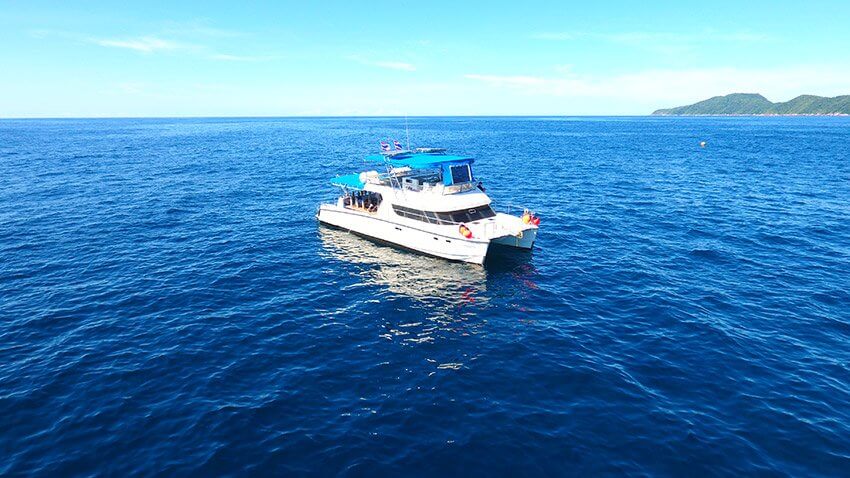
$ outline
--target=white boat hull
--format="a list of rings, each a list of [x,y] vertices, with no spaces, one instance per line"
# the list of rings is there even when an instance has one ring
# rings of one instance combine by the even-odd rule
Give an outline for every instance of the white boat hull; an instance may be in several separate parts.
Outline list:
[[[537,232],[537,228],[529,228],[529,229],[522,231],[517,235],[510,235],[492,239],[491,242],[496,244],[530,250],[533,246],[536,239]]]
[[[379,215],[357,211],[331,204],[321,204],[317,216],[320,222],[372,238],[426,254],[447,259],[483,265],[491,241],[462,238],[455,228],[438,226],[432,230],[426,229],[427,225],[416,227],[399,221],[395,222]]]

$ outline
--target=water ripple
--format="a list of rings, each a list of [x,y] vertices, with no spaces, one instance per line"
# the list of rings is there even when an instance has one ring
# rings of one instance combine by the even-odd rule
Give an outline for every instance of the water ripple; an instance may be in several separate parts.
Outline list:
[[[363,168],[360,158],[380,136],[404,127],[396,118],[372,119],[0,120],[0,344],[0,475],[256,474],[339,475],[744,475],[843,475],[850,466],[850,297],[846,286],[850,281],[850,170],[844,118],[412,118],[410,135],[420,144],[464,145],[497,202],[527,205],[542,215],[542,231],[533,254],[496,255],[482,268],[414,255],[316,225],[315,206],[332,195],[326,178]]]

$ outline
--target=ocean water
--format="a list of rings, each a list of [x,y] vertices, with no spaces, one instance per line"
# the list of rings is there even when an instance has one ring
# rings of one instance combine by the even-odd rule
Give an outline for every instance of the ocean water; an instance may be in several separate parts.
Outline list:
[[[315,207],[335,194],[328,177],[365,169],[362,157],[388,136],[404,138],[404,119],[141,119],[0,121],[0,475],[82,476],[239,475],[391,476],[732,475],[846,476],[850,469],[850,126],[848,118],[646,118],[410,118],[410,139],[416,145],[442,146],[478,157],[477,169],[498,209],[509,204],[534,208],[542,219],[539,241],[531,254],[499,255],[481,267],[418,256],[317,225]]]

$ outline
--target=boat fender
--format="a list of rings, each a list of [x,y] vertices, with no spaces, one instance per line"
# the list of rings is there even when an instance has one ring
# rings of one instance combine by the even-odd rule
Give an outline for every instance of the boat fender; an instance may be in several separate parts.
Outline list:
[[[539,226],[540,222],[540,218],[535,216],[532,220],[532,224],[536,226]]]
[[[462,236],[467,239],[471,239],[473,236],[471,231],[465,224],[461,224],[459,227],[459,231]]]
[[[522,221],[524,224],[528,224],[531,223],[532,219],[532,218],[531,214],[527,211],[525,211],[522,216]]]

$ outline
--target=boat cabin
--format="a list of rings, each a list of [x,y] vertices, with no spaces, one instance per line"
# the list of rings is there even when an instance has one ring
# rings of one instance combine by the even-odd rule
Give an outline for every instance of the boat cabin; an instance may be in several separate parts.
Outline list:
[[[396,151],[366,157],[368,161],[382,162],[386,164],[388,172],[380,177],[390,186],[405,189],[419,191],[432,191],[442,194],[452,194],[469,190],[475,188],[478,183],[472,171],[473,158],[465,156],[447,155],[444,149],[436,148],[420,148],[414,151]]]
[[[337,177],[330,181],[344,191],[339,203],[342,207],[366,213],[376,214],[383,199],[380,192],[381,187],[419,193],[413,196],[405,196],[402,204],[397,204],[397,200],[392,201],[392,212],[399,216],[439,225],[459,224],[495,217],[487,197],[470,205],[470,200],[452,200],[438,211],[423,210],[433,202],[427,194],[446,196],[471,191],[480,185],[472,170],[473,157],[446,155],[444,149],[421,148],[415,151],[395,151],[366,157],[370,161],[385,163],[387,173],[371,171]]]

